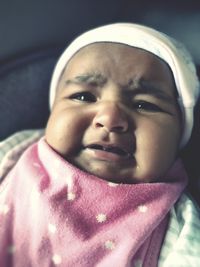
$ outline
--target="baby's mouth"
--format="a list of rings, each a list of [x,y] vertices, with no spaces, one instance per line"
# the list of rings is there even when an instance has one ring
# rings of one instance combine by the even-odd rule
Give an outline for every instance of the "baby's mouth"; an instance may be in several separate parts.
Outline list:
[[[109,146],[108,144],[108,146],[97,144],[92,144],[85,147],[86,148],[96,150],[104,151],[110,153],[123,157],[130,158],[132,157],[131,153],[130,153],[124,149],[116,146],[111,145]]]

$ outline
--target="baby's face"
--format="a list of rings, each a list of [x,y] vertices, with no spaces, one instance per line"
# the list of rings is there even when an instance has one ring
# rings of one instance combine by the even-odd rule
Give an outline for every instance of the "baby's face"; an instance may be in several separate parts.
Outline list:
[[[81,169],[109,181],[120,183],[133,183],[159,181],[175,160],[181,136],[181,119],[176,97],[176,91],[172,74],[167,64],[149,52],[119,44],[100,43],[90,45],[79,51],[69,62],[59,82],[55,102],[46,129],[46,139],[51,147],[67,160]]]

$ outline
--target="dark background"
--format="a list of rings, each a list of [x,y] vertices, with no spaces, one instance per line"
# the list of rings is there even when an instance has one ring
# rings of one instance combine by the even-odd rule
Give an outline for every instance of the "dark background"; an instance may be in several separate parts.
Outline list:
[[[45,127],[46,121],[49,114],[48,103],[48,94],[49,82],[54,65],[61,52],[73,38],[85,31],[94,27],[113,22],[132,22],[139,23],[151,26],[168,34],[183,42],[192,54],[199,74],[200,58],[200,1],[188,0],[174,0],[170,1],[142,0],[139,1],[129,0],[14,0],[0,0],[0,141],[17,131],[25,129],[32,129]],[[195,112],[195,117],[196,125],[193,132],[191,140],[183,154],[183,157],[190,176],[190,185],[191,191],[200,204],[200,103]]]
[[[170,1],[142,0],[139,1],[129,0],[38,0],[0,0],[0,62],[16,56],[27,51],[50,46],[56,46],[65,44],[79,34],[86,30],[96,26],[112,22],[123,21],[127,21],[140,23],[152,26],[173,36],[184,42],[192,53],[196,62],[200,64],[200,51],[199,47],[200,39],[200,1],[188,0],[174,0]]]

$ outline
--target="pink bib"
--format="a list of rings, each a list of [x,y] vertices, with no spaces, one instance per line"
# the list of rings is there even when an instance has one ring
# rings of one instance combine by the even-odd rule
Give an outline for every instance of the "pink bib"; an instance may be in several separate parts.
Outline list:
[[[156,267],[162,243],[167,227],[169,211],[177,200],[186,186],[187,178],[180,161],[176,162],[164,179],[173,182],[136,184],[118,184],[110,183],[80,170],[63,159],[49,147],[43,138],[38,143],[31,146],[23,155],[14,168],[5,179],[1,189],[0,198],[0,255],[1,267],[48,267],[52,266],[67,267],[109,267],[113,266],[120,267]]]

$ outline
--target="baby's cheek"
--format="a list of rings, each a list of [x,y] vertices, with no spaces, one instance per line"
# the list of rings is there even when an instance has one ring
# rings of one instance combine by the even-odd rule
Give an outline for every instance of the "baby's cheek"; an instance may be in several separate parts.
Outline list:
[[[160,124],[155,123],[150,125],[150,124],[146,125],[146,131],[138,131],[136,141],[136,158],[138,166],[138,171],[142,177],[143,174],[145,179],[153,180],[164,175],[165,173],[171,166],[176,157],[179,141],[179,139],[176,131],[171,128],[167,127],[160,127]]]
[[[56,116],[52,114],[49,119],[46,129],[46,140],[49,145],[56,151],[61,155],[64,157],[66,157],[75,152],[81,144],[81,142],[83,131],[80,127],[81,124],[77,121],[76,117],[64,115]]]

